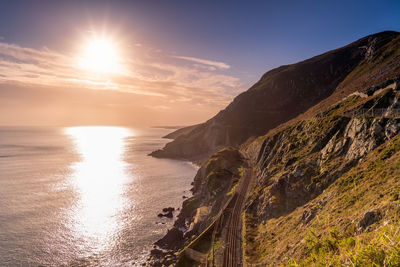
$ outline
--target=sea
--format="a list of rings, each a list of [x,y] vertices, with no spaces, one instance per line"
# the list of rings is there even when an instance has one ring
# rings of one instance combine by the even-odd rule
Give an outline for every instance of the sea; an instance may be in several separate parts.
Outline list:
[[[198,168],[189,162],[167,159],[158,159],[147,155],[151,152],[162,147],[171,140],[161,138],[173,130],[160,128],[140,128],[101,126],[80,126],[78,127],[0,127],[0,266],[141,266],[149,255],[155,241],[162,237],[173,224],[173,219],[161,218],[157,216],[164,207],[180,208],[184,197],[190,197],[191,183]]]

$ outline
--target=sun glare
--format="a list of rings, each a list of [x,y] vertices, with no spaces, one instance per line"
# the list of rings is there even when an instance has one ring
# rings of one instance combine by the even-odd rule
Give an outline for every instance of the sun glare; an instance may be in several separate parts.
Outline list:
[[[127,164],[123,158],[125,154],[127,144],[125,139],[134,134],[130,130],[120,127],[113,127],[88,126],[84,127],[74,127],[66,128],[66,133],[74,140],[76,151],[81,157],[81,161],[75,163],[72,167],[73,172],[71,182],[78,194],[78,201],[71,217],[74,223],[70,226],[79,237],[93,248],[103,249],[112,243],[111,238],[122,224],[117,221],[118,213],[122,211],[126,202],[124,195],[124,184],[128,182],[130,178],[127,172]]]
[[[104,73],[121,73],[123,70],[122,63],[122,59],[119,53],[118,49],[116,45],[112,40],[104,38],[93,38],[87,42],[83,49],[82,54],[79,58],[79,64],[80,68],[89,71]]]

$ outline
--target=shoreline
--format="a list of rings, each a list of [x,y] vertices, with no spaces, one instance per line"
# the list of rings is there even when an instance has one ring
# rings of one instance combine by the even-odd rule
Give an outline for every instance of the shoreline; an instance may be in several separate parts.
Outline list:
[[[181,203],[179,207],[160,207],[160,213],[156,215],[159,219],[166,218],[172,220],[172,225],[162,237],[155,241],[152,245],[146,260],[140,264],[143,266],[162,266],[162,264],[168,266],[176,261],[177,259],[175,254],[171,248],[163,248],[162,244],[170,243],[174,243],[174,236],[180,238],[180,234],[175,230],[178,223],[179,217],[182,213],[184,202],[194,196],[193,192],[194,188],[194,181],[196,176],[197,176],[203,162],[197,161],[193,161],[186,159],[182,159],[166,158],[162,157],[162,158],[176,160],[184,162],[196,168],[196,173],[192,179],[191,188],[186,192],[191,193],[188,195],[184,194],[186,190],[183,191]],[[173,217],[168,217],[169,212],[165,211],[173,208],[174,210],[172,211]],[[184,235],[190,229],[186,228],[182,233]],[[150,153],[146,156],[154,157]],[[161,223],[157,221],[154,223],[158,224]],[[181,226],[180,229],[185,226]]]

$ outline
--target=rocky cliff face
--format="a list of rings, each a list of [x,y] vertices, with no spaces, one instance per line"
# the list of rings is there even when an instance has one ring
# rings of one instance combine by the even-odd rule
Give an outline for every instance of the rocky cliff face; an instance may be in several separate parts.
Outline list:
[[[357,165],[359,161],[378,146],[390,139],[397,134],[400,128],[399,119],[394,119],[355,117],[351,118],[334,114],[339,111],[335,109],[331,110],[332,114],[327,114],[323,117],[308,121],[302,121],[295,125],[266,138],[260,146],[257,163],[260,170],[257,184],[263,191],[256,204],[263,203],[257,215],[263,220],[286,213],[307,202],[319,194],[328,186],[350,168]],[[372,101],[377,104],[388,95],[392,95],[390,102],[397,101],[398,93],[390,90]],[[344,101],[342,107],[358,100],[358,96],[352,96]],[[361,108],[370,103],[369,101],[360,107]],[[386,106],[388,112],[390,112],[390,106]],[[252,197],[257,198],[256,193]],[[267,188],[269,193],[265,194]]]
[[[314,119],[299,122],[284,129],[260,138],[246,147],[253,155],[253,160],[258,167],[257,181],[252,191],[246,211],[247,217],[247,260],[252,263],[279,264],[289,263],[290,259],[310,263],[312,250],[307,249],[306,238],[314,238],[316,242],[322,242],[318,236],[312,237],[306,235],[311,230],[322,234],[327,228],[336,231],[338,244],[332,245],[332,255],[342,265],[345,261],[340,261],[339,240],[347,238],[357,238],[368,229],[372,231],[380,227],[380,224],[372,225],[383,220],[394,223],[390,217],[395,215],[387,209],[392,205],[398,205],[396,201],[378,200],[384,197],[379,191],[369,193],[368,198],[360,200],[352,195],[352,190],[367,191],[378,183],[378,188],[393,194],[397,189],[389,187],[386,172],[383,177],[375,177],[375,181],[371,180],[375,166],[374,157],[382,164],[398,150],[393,148],[392,138],[397,143],[400,126],[400,119],[390,118],[390,114],[394,112],[394,107],[398,107],[400,94],[397,84],[392,85],[375,95],[363,98],[354,94],[322,113]],[[367,162],[367,171],[354,171]],[[332,222],[321,222],[321,218],[332,217]],[[362,110],[366,116],[346,116],[350,114],[364,114],[356,110]],[[334,209],[337,213],[337,218],[333,218],[329,213]],[[379,108],[381,112],[375,117],[371,114]],[[378,156],[374,155],[375,151],[387,151]],[[271,246],[279,246],[276,250],[270,251]],[[278,230],[277,222],[283,231]],[[319,257],[315,262],[323,260]],[[294,231],[289,234],[288,229]]]
[[[176,264],[176,253],[189,244],[197,236],[202,235],[232,194],[248,161],[256,171],[255,181],[249,193],[244,213],[243,234],[244,259],[249,265],[278,266],[400,266],[400,188],[400,38],[398,33],[384,32],[361,39],[345,47],[293,65],[283,66],[267,73],[250,89],[236,98],[228,107],[206,123],[182,130],[173,135],[174,141],[152,155],[183,158],[198,159],[223,146],[232,145],[237,148],[226,148],[213,155],[203,163],[193,182],[193,197],[185,201],[174,227],[156,244],[167,251],[156,251],[153,255],[154,265]],[[222,239],[216,240],[206,235],[199,249],[210,259],[211,246],[223,251]],[[294,119],[289,119],[304,111]]]
[[[376,66],[380,64],[379,69],[385,68],[392,63],[393,52],[390,43],[397,41],[399,34],[395,32],[384,32],[366,37],[346,46],[295,64],[278,67],[268,72],[254,85],[250,89],[236,97],[232,103],[210,120],[195,127],[185,134],[176,136],[174,141],[166,145],[164,149],[152,153],[153,156],[178,158],[195,159],[203,158],[222,147],[229,146],[237,147],[251,137],[256,137],[264,134],[278,125],[295,117],[321,101],[328,98],[337,91],[349,93],[348,91],[355,90],[357,85],[364,80],[364,70],[368,69],[368,73],[372,73],[370,65]],[[399,68],[398,64],[391,67],[392,70]]]

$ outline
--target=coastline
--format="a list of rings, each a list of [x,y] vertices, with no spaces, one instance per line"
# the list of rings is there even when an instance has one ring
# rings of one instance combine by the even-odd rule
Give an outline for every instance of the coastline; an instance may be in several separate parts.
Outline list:
[[[197,169],[196,173],[192,180],[191,184],[190,195],[183,195],[181,204],[179,208],[172,207],[160,207],[160,211],[165,213],[156,215],[160,218],[165,217],[172,213],[165,212],[168,209],[174,208],[172,214],[174,215],[169,219],[173,221],[173,226],[159,239],[153,243],[153,247],[149,252],[149,256],[142,266],[160,266],[165,265],[167,266],[177,261],[177,255],[173,251],[173,249],[182,244],[179,240],[183,240],[183,234],[189,229],[185,229],[183,233],[176,230],[178,228],[183,230],[185,226],[182,222],[182,212],[185,201],[190,199],[193,197],[194,187],[194,181],[206,157],[202,157],[202,159],[192,160],[181,158],[177,158],[157,155],[157,151],[162,151],[158,149],[148,154],[147,156],[158,158],[172,159],[185,162],[191,165]],[[176,128],[175,126],[154,126],[151,128],[173,129],[175,130],[164,136],[162,138],[173,140],[180,135],[179,132],[185,129],[185,127]],[[177,131],[178,135],[174,136]]]
[[[225,148],[213,154],[207,161],[203,161],[193,180],[191,189],[192,195],[188,198],[184,200],[178,214],[174,218],[174,224],[163,237],[155,242],[149,257],[146,262],[147,266],[169,266],[183,259],[179,254],[186,245],[190,243],[205,230],[219,213],[221,209],[230,199],[242,175],[244,170],[247,166],[245,158],[237,149],[231,148]]]

